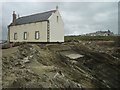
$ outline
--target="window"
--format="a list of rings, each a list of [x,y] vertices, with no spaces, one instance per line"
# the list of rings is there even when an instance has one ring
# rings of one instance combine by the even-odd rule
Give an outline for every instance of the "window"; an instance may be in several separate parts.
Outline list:
[[[17,33],[14,33],[14,40],[17,40]]]
[[[58,23],[59,18],[57,15],[57,21]]]
[[[39,31],[35,31],[35,39],[38,40],[39,38]]]
[[[24,40],[27,40],[27,32],[24,32]]]

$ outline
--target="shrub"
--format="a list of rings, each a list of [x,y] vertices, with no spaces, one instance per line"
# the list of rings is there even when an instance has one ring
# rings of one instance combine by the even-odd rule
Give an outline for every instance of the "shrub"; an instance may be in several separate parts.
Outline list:
[[[115,45],[119,47],[120,47],[120,36],[117,36],[116,40],[115,41]]]
[[[14,47],[19,46],[27,43],[25,42],[13,42],[12,46]]]
[[[13,42],[12,46],[15,47],[20,45],[20,43],[18,42]]]
[[[11,44],[10,43],[6,43],[2,45],[2,49],[7,49],[11,47]]]

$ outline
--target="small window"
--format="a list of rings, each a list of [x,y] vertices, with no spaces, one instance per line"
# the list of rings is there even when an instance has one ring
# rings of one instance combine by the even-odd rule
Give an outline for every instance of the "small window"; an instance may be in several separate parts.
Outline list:
[[[59,21],[59,17],[57,15],[57,23]]]
[[[14,33],[14,40],[17,40],[17,33]]]
[[[35,39],[38,40],[39,38],[39,31],[35,31]]]
[[[24,32],[24,40],[27,40],[27,32]]]

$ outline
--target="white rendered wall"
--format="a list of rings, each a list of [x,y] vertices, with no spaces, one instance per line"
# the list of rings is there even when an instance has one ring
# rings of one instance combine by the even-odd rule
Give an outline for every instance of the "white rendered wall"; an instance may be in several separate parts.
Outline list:
[[[64,42],[64,24],[58,10],[56,12],[51,15],[51,17],[49,17],[50,25],[50,42]],[[57,15],[59,18],[57,23]]]
[[[10,42],[47,42],[47,21],[42,22],[32,23],[22,25],[12,26],[10,28]],[[39,31],[40,32],[40,36],[39,40],[36,40],[35,37],[35,31]],[[23,35],[24,37],[24,32],[27,32],[28,34],[27,40],[24,40]],[[17,40],[14,40],[14,33],[17,33],[18,37]]]

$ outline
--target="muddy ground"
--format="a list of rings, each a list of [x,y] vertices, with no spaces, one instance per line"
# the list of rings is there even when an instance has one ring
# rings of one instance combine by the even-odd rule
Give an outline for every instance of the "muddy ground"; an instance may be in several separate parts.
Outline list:
[[[3,56],[2,54],[2,83],[3,88],[33,88],[120,88],[120,78],[119,80],[120,72],[120,48],[114,46],[112,41],[70,41],[72,42],[67,42],[60,44],[26,44],[15,47],[12,47],[8,49],[3,49],[2,52]]]

